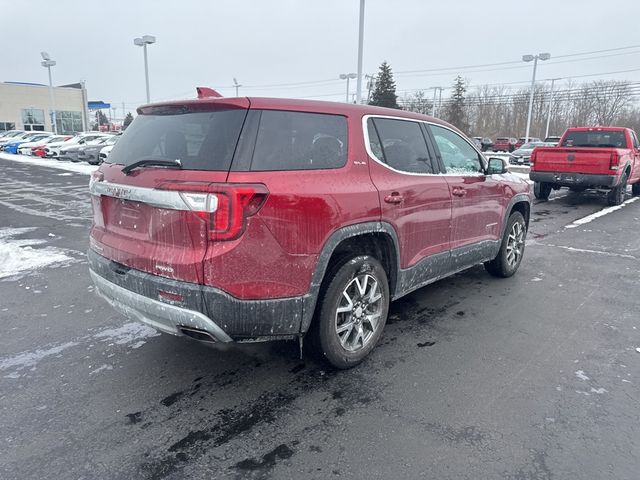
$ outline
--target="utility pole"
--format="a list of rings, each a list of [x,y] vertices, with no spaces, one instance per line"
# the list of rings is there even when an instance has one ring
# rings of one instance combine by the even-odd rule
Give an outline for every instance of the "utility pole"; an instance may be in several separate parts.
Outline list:
[[[238,83],[237,78],[234,77],[233,79],[235,90],[236,97],[240,96],[239,95],[239,87],[243,86],[242,85]]]
[[[360,0],[359,28],[358,58],[357,75],[356,103],[361,105],[362,101],[362,74],[363,66],[362,68],[363,58],[363,46],[364,24],[364,20],[365,0]]]
[[[433,103],[432,110],[432,116],[435,117],[440,111],[442,100],[442,92],[443,88],[441,87],[431,87],[434,91]],[[438,107],[436,110],[436,92],[439,92],[439,98]]]
[[[547,119],[545,133],[545,137],[546,139],[549,135],[550,121],[552,109],[553,99],[554,84],[556,80],[560,80],[560,78],[552,78],[551,81],[550,95],[549,102],[548,114]]]

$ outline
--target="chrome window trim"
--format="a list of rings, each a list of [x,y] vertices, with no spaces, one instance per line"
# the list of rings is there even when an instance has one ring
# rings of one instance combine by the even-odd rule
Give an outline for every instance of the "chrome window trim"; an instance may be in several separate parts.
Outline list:
[[[89,185],[90,193],[95,196],[106,196],[125,200],[141,202],[156,207],[175,210],[192,211],[204,211],[212,213],[217,210],[218,200],[215,195],[202,192],[186,192],[167,190],[162,190],[150,188],[119,184],[106,181],[92,180]],[[192,208],[194,202],[188,200],[195,195],[206,195],[206,199],[203,204],[204,208]]]
[[[445,176],[447,173],[424,173],[408,172],[396,169],[390,166],[378,158],[371,149],[370,144],[370,139],[368,133],[367,123],[370,118],[374,119],[379,118],[406,121],[420,123],[427,125],[432,125],[444,128],[459,136],[465,141],[478,153],[482,163],[483,168],[486,169],[487,160],[486,159],[481,151],[464,137],[454,130],[444,125],[429,121],[397,116],[373,114],[367,114],[362,117],[362,131],[365,142],[365,148],[370,158],[389,170],[402,174],[412,176]],[[480,173],[484,174],[484,172],[475,172]]]

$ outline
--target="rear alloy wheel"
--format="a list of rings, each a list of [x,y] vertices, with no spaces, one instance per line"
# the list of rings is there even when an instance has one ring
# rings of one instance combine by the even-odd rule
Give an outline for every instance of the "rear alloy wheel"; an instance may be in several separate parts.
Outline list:
[[[322,355],[335,367],[341,369],[350,368],[358,364],[368,355],[378,342],[386,322],[390,298],[386,272],[382,266],[375,258],[368,256],[358,256],[348,260],[339,267],[329,282],[322,299],[317,320],[317,334]]]
[[[526,224],[524,218],[521,213],[516,211],[512,213],[509,218],[500,249],[497,256],[492,260],[484,264],[486,270],[493,276],[504,278],[512,276],[517,270],[522,260],[525,248],[526,230]]]
[[[623,173],[620,183],[609,192],[607,196],[607,200],[609,205],[614,206],[619,205],[623,203],[626,192],[627,186],[627,175]]]
[[[534,182],[534,194],[535,198],[542,200],[546,200],[549,198],[552,188],[552,184],[545,182]]]

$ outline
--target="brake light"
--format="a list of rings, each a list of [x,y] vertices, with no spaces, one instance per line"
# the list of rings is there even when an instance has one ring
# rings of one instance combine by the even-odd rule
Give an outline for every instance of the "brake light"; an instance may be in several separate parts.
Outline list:
[[[160,189],[184,191],[182,196],[199,219],[206,222],[208,239],[216,241],[227,241],[239,238],[245,230],[247,219],[257,213],[263,205],[269,193],[267,187],[261,184],[204,184],[182,183],[161,184]]]
[[[611,152],[610,161],[610,167],[609,165],[610,170],[618,170],[619,156],[617,151],[613,151],[615,152]]]
[[[534,149],[530,157],[530,166],[533,167],[536,160],[537,154],[536,149]]]

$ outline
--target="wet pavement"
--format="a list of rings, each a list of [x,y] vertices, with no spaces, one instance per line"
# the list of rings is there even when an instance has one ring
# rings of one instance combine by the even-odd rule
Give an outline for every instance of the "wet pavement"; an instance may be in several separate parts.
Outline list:
[[[640,470],[638,409],[640,405],[640,333],[638,269],[640,265],[640,200],[574,229],[565,226],[607,207],[604,195],[574,195],[565,190],[553,193],[549,202],[534,202],[525,259],[513,279],[494,279],[480,266],[419,290],[394,303],[380,344],[363,364],[349,371],[334,372],[309,354],[300,359],[297,343],[285,342],[217,350],[190,340],[163,335],[120,316],[93,292],[85,257],[90,216],[86,194],[87,176],[1,161],[0,229],[32,227],[13,238],[45,240],[32,248],[51,247],[65,253],[70,260],[0,281],[0,479],[248,478],[252,479],[401,478],[452,479],[636,479]]]

